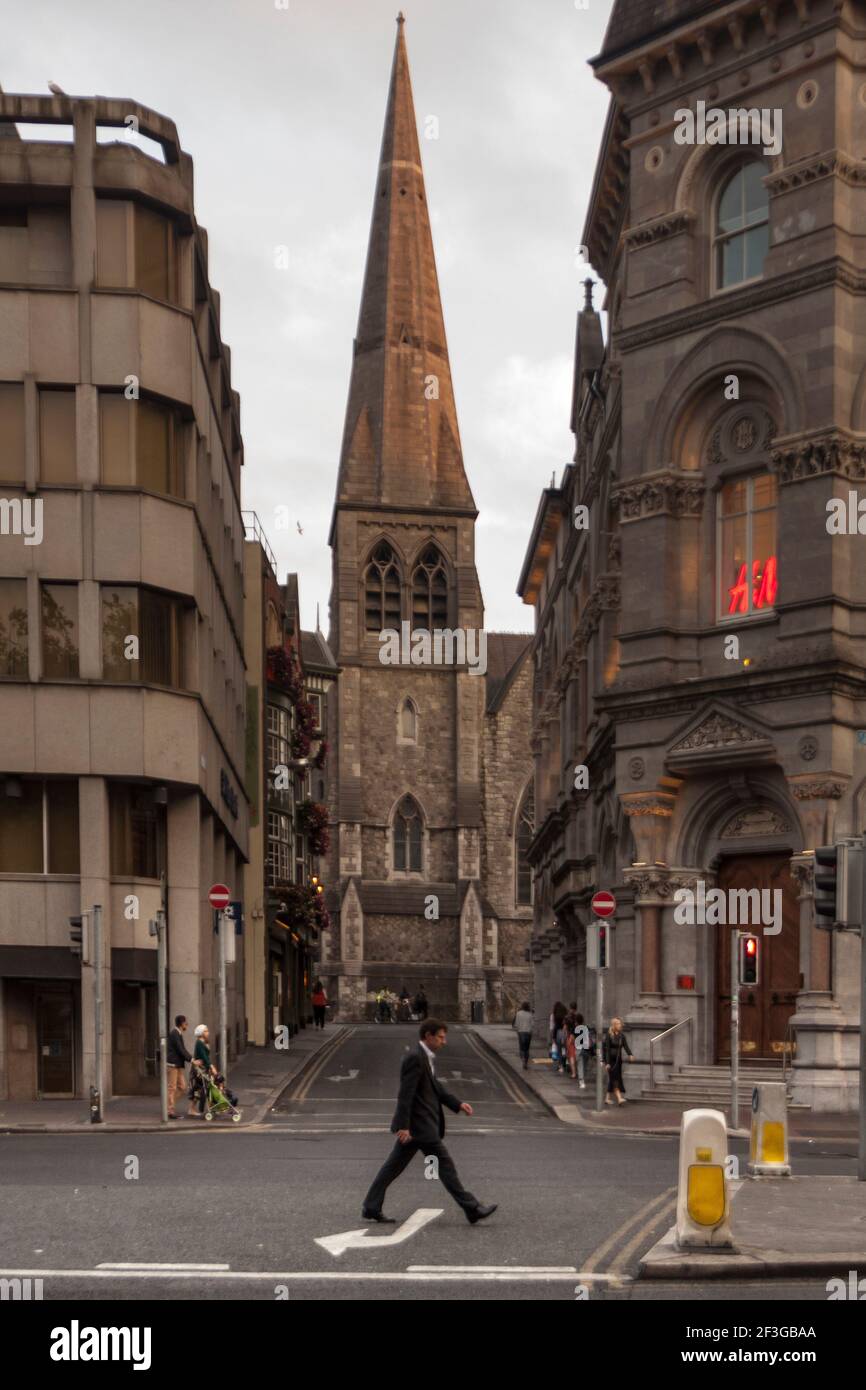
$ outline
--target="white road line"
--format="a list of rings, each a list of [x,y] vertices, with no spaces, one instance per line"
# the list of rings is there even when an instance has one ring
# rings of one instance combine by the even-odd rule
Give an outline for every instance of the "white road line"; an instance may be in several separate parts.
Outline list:
[[[147,1271],[172,1272],[202,1272],[227,1271],[232,1267],[226,1263],[213,1264],[207,1263],[136,1263],[132,1262],[114,1263],[104,1262],[96,1267],[101,1270],[116,1271],[134,1271],[138,1272]]]
[[[518,1266],[421,1266],[408,1266],[407,1273],[437,1273],[507,1275],[566,1276],[590,1282],[608,1283],[631,1282],[631,1276],[606,1273],[583,1273],[574,1267],[554,1266],[548,1267]]]
[[[348,1249],[365,1249],[392,1246],[403,1242],[441,1215],[444,1209],[422,1209],[417,1210],[394,1231],[386,1235],[372,1235],[370,1226],[315,1239],[316,1243],[336,1257],[340,1256]]]
[[[263,1281],[272,1283],[331,1281],[376,1282],[451,1282],[466,1283],[489,1282],[569,1282],[605,1278],[614,1282],[628,1282],[628,1276],[601,1276],[572,1271],[552,1272],[531,1270],[502,1272],[493,1269],[483,1272],[459,1271],[445,1267],[438,1269],[384,1272],[319,1270],[258,1272],[213,1270],[207,1277],[216,1281],[241,1282]],[[96,1280],[196,1279],[200,1281],[201,1272],[174,1270],[115,1271],[99,1269],[0,1269],[0,1278],[24,1278]]]

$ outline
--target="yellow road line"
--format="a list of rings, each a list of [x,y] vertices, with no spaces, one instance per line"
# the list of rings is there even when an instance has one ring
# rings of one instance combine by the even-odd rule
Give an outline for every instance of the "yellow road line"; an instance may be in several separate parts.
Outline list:
[[[355,1032],[355,1028],[349,1028],[335,1038],[317,1055],[315,1063],[297,1092],[290,1098],[294,1101],[302,1102],[306,1099],[312,1085],[340,1048]]]
[[[631,1257],[640,1246],[650,1238],[652,1232],[663,1219],[667,1222],[675,1214],[677,1206],[677,1197],[673,1198],[661,1208],[640,1228],[632,1239],[617,1255],[610,1266],[610,1273],[622,1273]]]
[[[467,1031],[465,1036],[470,1046],[481,1059],[501,1080],[506,1091],[518,1106],[526,1109],[530,1103],[515,1083],[506,1066],[493,1054],[489,1053],[472,1033]]]
[[[620,1240],[629,1235],[635,1226],[640,1226],[641,1234],[645,1228],[645,1224],[654,1213],[658,1216],[662,1207],[666,1206],[677,1189],[669,1188],[647,1203],[635,1213],[603,1242],[590,1256],[588,1260],[583,1262],[583,1269],[587,1272],[592,1272],[602,1260],[606,1258]]]

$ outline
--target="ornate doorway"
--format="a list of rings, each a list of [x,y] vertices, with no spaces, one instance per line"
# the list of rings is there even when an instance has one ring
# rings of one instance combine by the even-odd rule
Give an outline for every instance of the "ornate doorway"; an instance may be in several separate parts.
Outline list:
[[[734,889],[759,889],[780,890],[782,894],[781,932],[777,935],[765,934],[760,924],[752,926],[760,940],[760,969],[758,985],[740,989],[740,1056],[743,1061],[771,1060],[780,1061],[784,1044],[787,1021],[795,1011],[797,993],[801,986],[799,956],[799,908],[797,892],[791,880],[788,855],[757,855],[722,861],[716,885],[725,892]],[[716,1016],[717,1061],[730,1061],[731,979],[731,926],[712,928],[717,934],[717,996]]]

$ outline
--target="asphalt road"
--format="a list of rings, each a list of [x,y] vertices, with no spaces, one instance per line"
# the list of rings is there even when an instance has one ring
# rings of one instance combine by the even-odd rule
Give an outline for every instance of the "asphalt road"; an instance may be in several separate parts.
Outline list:
[[[0,1135],[4,1219],[0,1277],[42,1277],[44,1299],[152,1299],[359,1300],[394,1299],[654,1301],[661,1300],[827,1300],[824,1282],[666,1285],[634,1282],[639,1258],[672,1223],[677,1161],[676,1139],[589,1133],[554,1120],[526,1087],[468,1033],[454,1026],[436,1074],[474,1109],[473,1117],[448,1115],[448,1143],[464,1184],[500,1209],[487,1221],[471,1227],[436,1179],[427,1179],[420,1154],[389,1192],[384,1209],[401,1225],[376,1229],[359,1220],[362,1195],[393,1141],[388,1133],[401,1057],[418,1036],[415,1027],[396,1025],[353,1028],[285,1091],[266,1122],[254,1129],[194,1123],[167,1134]],[[848,1145],[827,1143],[794,1148],[797,1172],[853,1173],[856,1163]],[[361,1230],[330,1246],[319,1241]]]

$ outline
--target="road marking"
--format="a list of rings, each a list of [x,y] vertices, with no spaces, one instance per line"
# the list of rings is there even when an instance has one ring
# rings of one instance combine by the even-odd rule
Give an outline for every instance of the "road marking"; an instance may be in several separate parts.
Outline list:
[[[592,1254],[586,1262],[585,1267],[587,1271],[592,1271],[607,1256],[617,1243],[631,1233],[633,1228],[646,1220],[654,1213],[658,1216],[658,1210],[669,1203],[671,1197],[678,1189],[671,1187],[647,1203],[606,1239]]]
[[[389,1272],[320,1270],[300,1271],[214,1271],[207,1276],[214,1281],[243,1282],[263,1281],[267,1283],[340,1281],[393,1283],[436,1282],[470,1283],[489,1282],[544,1283],[584,1281],[595,1278],[599,1282],[613,1282],[609,1276],[596,1276],[588,1272],[549,1272],[530,1269],[517,1272],[490,1269],[486,1272],[458,1271],[446,1266]],[[201,1274],[187,1271],[116,1271],[96,1269],[0,1269],[0,1278],[67,1278],[91,1281],[100,1280],[193,1279],[200,1280]],[[615,1282],[629,1283],[627,1276],[620,1276]]]
[[[659,1223],[663,1220],[667,1221],[675,1213],[677,1205],[676,1195],[661,1208],[642,1226],[638,1230],[636,1234],[628,1244],[621,1249],[611,1264],[611,1272],[618,1272],[622,1271],[638,1247],[650,1238],[650,1234]]]
[[[408,1266],[407,1273],[437,1273],[504,1275],[566,1276],[571,1279],[580,1279],[589,1282],[617,1284],[632,1282],[631,1276],[608,1273],[590,1273],[578,1271],[576,1267],[560,1266],[542,1267],[522,1266],[428,1266]]]
[[[355,1028],[351,1028],[338,1035],[316,1056],[316,1060],[306,1079],[301,1085],[296,1093],[290,1097],[291,1101],[301,1103],[306,1100],[308,1094],[313,1084],[338,1050],[355,1032]]]
[[[516,1087],[510,1074],[504,1064],[500,1064],[496,1056],[485,1051],[472,1033],[467,1032],[463,1034],[472,1049],[502,1083],[505,1090],[520,1108],[528,1108],[529,1102],[520,1090]]]
[[[213,1264],[209,1263],[136,1263],[132,1262],[112,1263],[104,1262],[96,1267],[101,1270],[114,1271],[124,1271],[199,1272],[229,1271],[231,1267],[226,1263]]]
[[[327,1077],[327,1080],[333,1082],[354,1081],[358,1076],[360,1072],[356,1069],[350,1069],[347,1075],[335,1075]]]
[[[379,1236],[372,1235],[370,1227],[345,1232],[321,1238],[315,1238],[315,1242],[337,1258],[349,1249],[392,1246],[403,1242],[443,1213],[444,1209],[422,1209],[417,1210],[393,1232],[387,1235]]]

